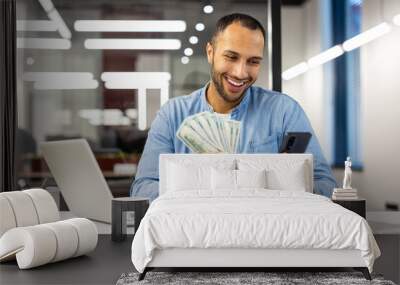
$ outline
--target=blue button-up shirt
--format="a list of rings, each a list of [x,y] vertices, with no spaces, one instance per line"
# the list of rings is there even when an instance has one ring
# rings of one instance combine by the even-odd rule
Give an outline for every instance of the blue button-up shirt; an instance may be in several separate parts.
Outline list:
[[[253,86],[248,88],[243,99],[231,112],[231,119],[242,121],[239,143],[238,153],[278,153],[278,149],[283,140],[285,133],[290,132],[311,132],[312,136],[306,152],[314,155],[314,192],[329,197],[336,186],[336,182],[323,155],[318,141],[307,117],[300,105],[292,98],[283,94]],[[164,153],[187,153],[191,152],[176,135],[177,130],[185,118],[194,114],[205,111],[213,111],[206,98],[207,85],[189,95],[171,99],[162,106],[151,126],[143,153],[140,160],[135,180],[131,188],[131,196],[147,197],[153,200],[158,197],[159,189],[159,154]]]

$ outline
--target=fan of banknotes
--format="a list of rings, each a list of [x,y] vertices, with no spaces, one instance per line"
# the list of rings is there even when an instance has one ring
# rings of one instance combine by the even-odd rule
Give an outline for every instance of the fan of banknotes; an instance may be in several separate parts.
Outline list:
[[[240,134],[240,122],[238,121],[226,118],[211,112],[202,112],[186,118],[182,123],[176,134],[179,139],[189,148],[195,153],[236,153]]]

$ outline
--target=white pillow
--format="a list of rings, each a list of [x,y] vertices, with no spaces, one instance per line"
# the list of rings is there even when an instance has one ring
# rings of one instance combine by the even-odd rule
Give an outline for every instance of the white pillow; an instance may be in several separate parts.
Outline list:
[[[305,163],[298,163],[296,164],[292,164],[290,168],[285,168],[269,170],[267,173],[268,187],[269,189],[278,190],[301,191],[307,192],[307,183],[305,167],[306,167]]]
[[[266,177],[266,171],[264,170],[254,171],[250,170],[232,170],[216,169],[214,167],[211,171],[211,188],[214,190],[239,190],[243,188],[266,188],[267,184]]]
[[[208,176],[210,175],[210,167],[195,167],[197,166],[188,167],[182,164],[170,163],[169,166],[168,173],[169,173],[167,189],[171,191],[181,191],[197,189],[210,189],[210,180]]]
[[[187,163],[180,163],[168,162],[168,171],[167,186],[166,184],[167,191],[174,191],[197,190],[211,190],[211,169],[222,169],[225,171],[230,171],[234,166],[233,160],[231,161],[218,161],[212,165],[203,165]]]
[[[257,170],[266,169],[267,183],[267,188],[274,190],[303,191],[307,191],[309,184],[312,183],[308,178],[309,172],[309,167],[305,161],[285,160],[267,160],[261,159],[247,160],[249,159],[244,160],[238,159],[238,168],[241,170]]]

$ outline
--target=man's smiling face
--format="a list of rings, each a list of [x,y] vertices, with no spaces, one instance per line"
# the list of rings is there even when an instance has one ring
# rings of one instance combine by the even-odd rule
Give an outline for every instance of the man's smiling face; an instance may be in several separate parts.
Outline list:
[[[211,66],[211,73],[212,81],[223,100],[228,103],[236,103],[240,102],[245,92],[257,79],[263,55],[264,43],[263,33],[259,30],[252,30],[243,26],[238,22],[234,22],[223,31],[219,33],[212,44],[210,43],[207,44],[207,55],[208,61]]]

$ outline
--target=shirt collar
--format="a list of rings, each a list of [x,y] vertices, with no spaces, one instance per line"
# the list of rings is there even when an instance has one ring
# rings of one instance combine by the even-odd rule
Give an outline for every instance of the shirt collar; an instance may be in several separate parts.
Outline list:
[[[251,96],[251,87],[249,87],[246,91],[244,96],[242,100],[236,107],[232,109],[231,114],[231,116],[241,115],[240,114],[247,109],[247,106]],[[213,108],[212,107],[208,102],[206,96],[206,91],[210,83],[209,81],[200,91],[201,100],[202,110],[213,112],[214,112]]]

